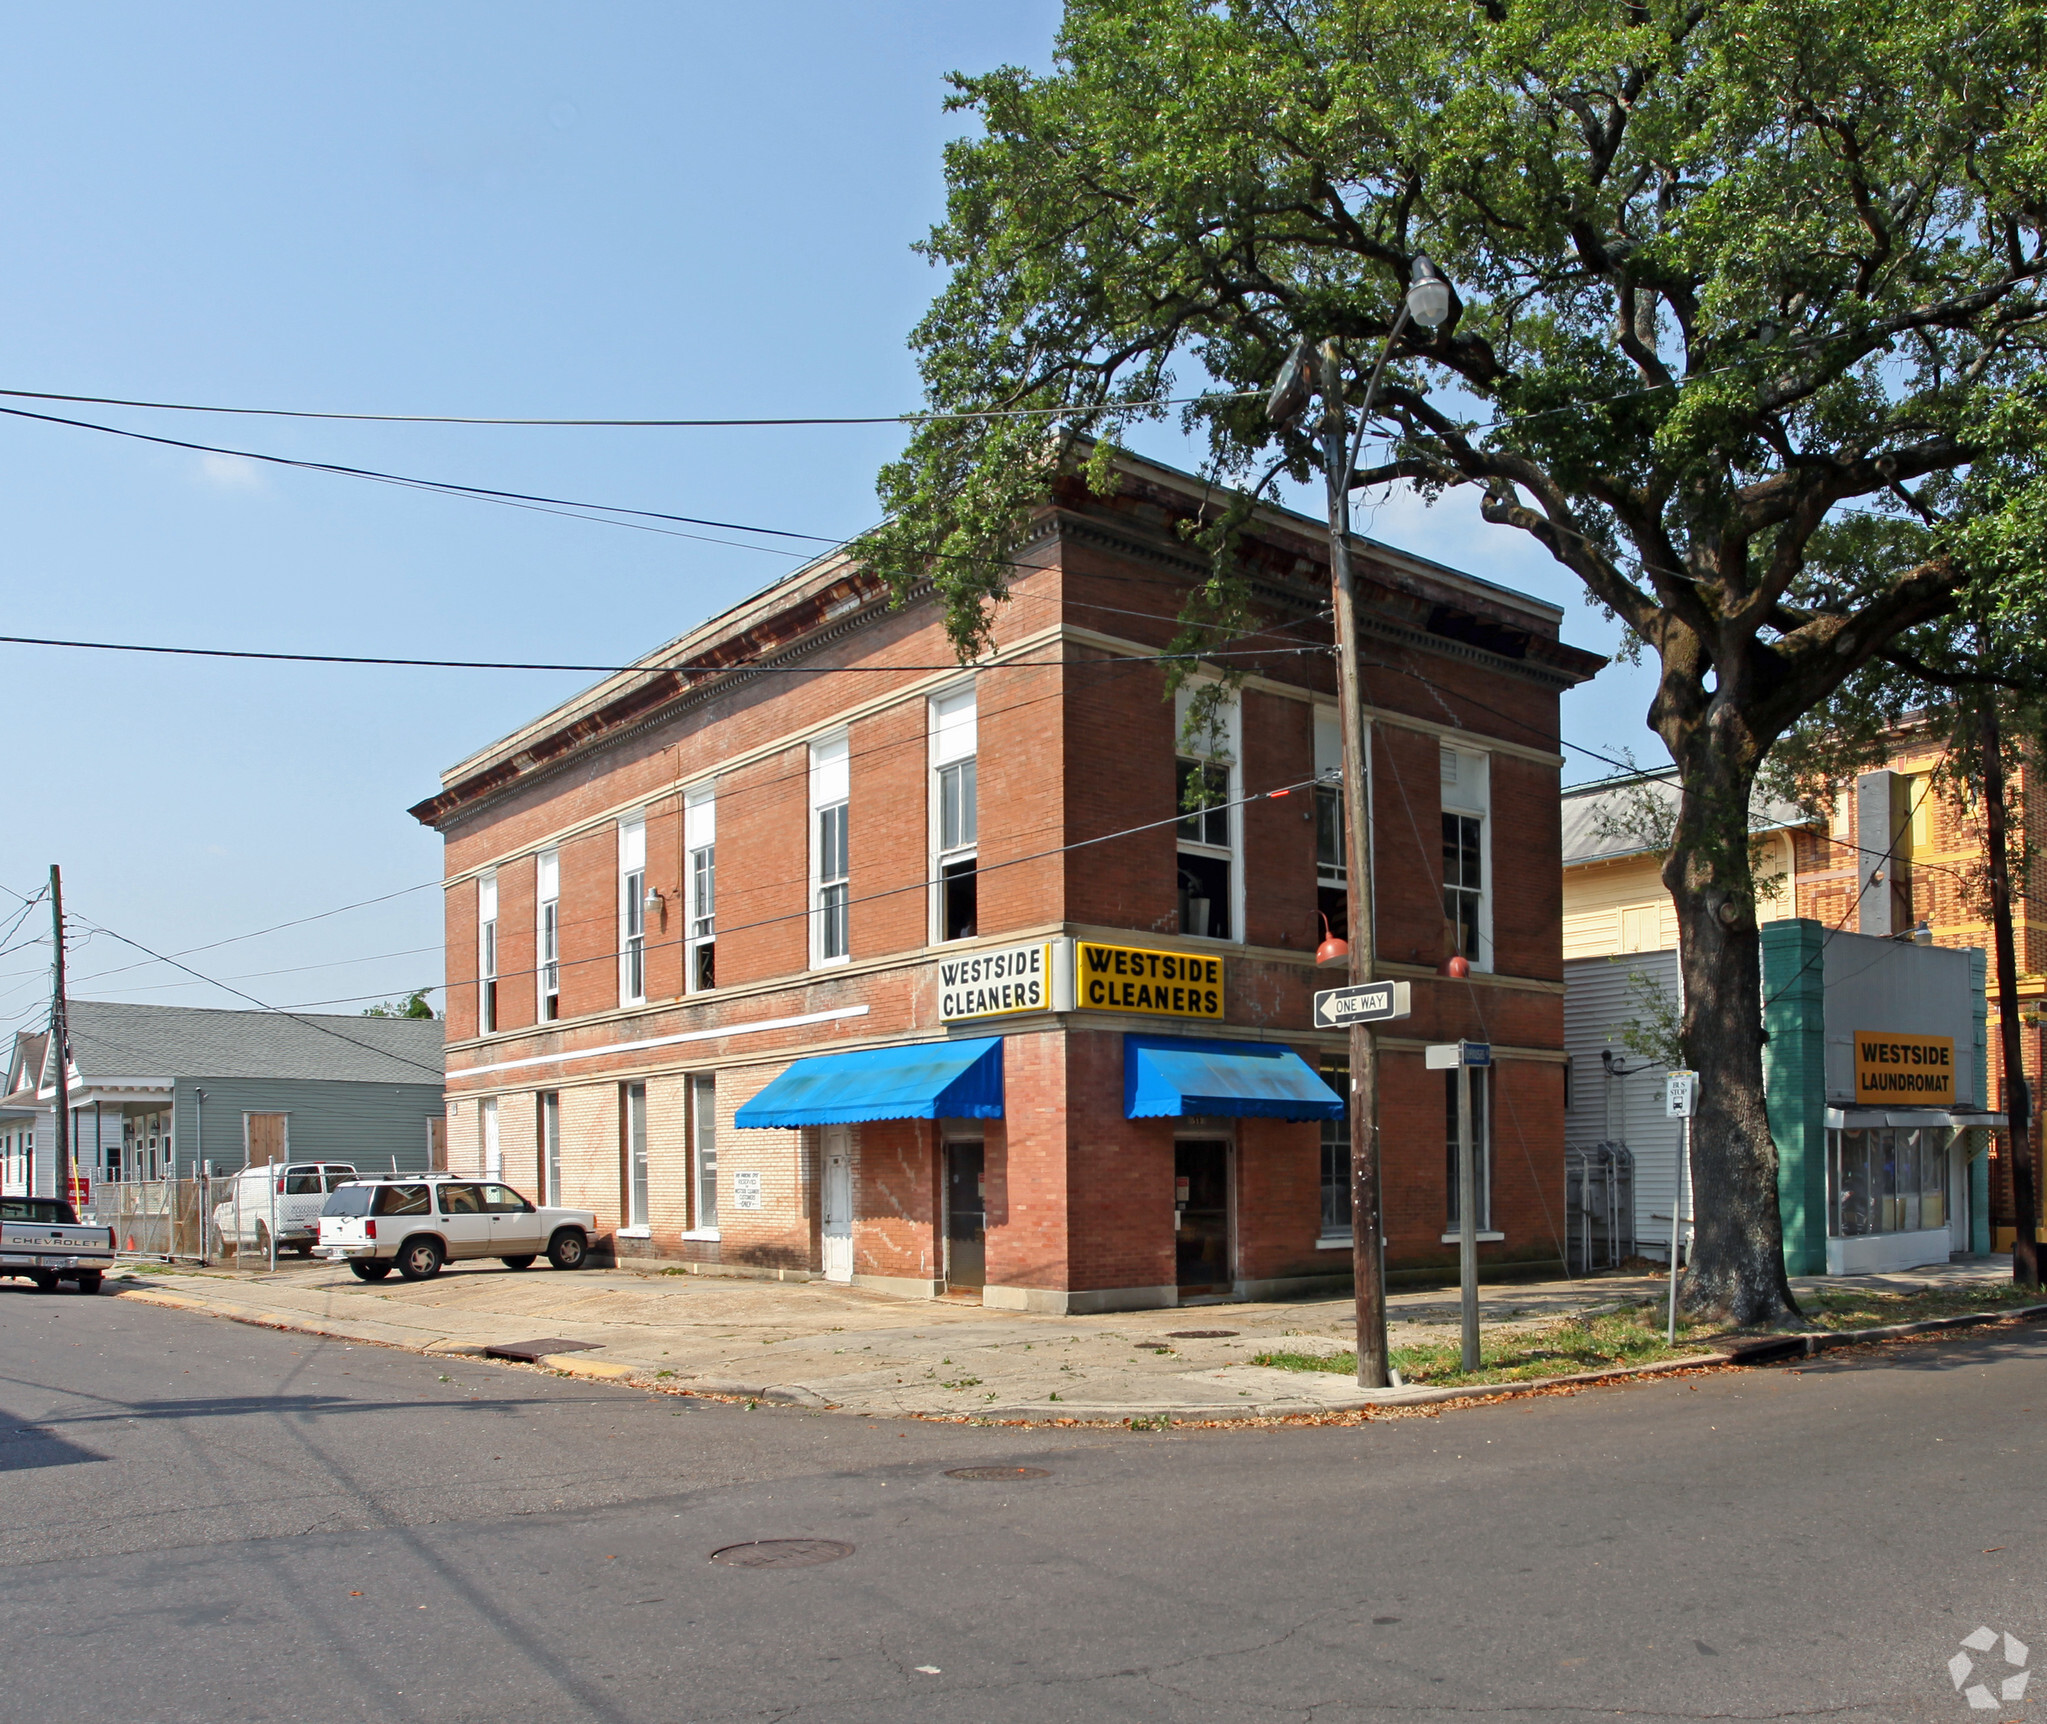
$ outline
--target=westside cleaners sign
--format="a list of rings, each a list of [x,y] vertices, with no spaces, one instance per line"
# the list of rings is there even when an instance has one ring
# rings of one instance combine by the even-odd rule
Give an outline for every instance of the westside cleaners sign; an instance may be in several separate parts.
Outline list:
[[[1854,1092],[1857,1103],[1950,1106],[1954,1103],[1954,1037],[1900,1034],[1895,1032],[1856,1032],[1854,1038]]]
[[[1076,975],[1077,1007],[1124,1012],[1137,1012],[1193,1019],[1221,1019],[1224,1014],[1223,964],[1221,958],[1077,942]]]
[[[939,963],[940,1015],[947,1022],[1053,1009],[1054,944],[1043,941],[962,955]]]

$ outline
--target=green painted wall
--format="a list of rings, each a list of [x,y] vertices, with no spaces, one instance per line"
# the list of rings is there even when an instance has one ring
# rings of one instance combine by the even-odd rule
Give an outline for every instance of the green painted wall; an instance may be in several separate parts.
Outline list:
[[[1779,1156],[1779,1197],[1787,1274],[1823,1274],[1826,1268],[1826,1210],[1825,1058],[1823,925],[1810,919],[1796,918],[1766,923],[1761,930],[1764,991],[1764,1074],[1770,1126]]]
[[[221,1174],[241,1168],[245,1161],[245,1112],[287,1112],[288,1152],[293,1160],[344,1160],[364,1171],[391,1169],[393,1157],[400,1172],[426,1171],[429,1156],[428,1119],[443,1117],[443,1090],[438,1084],[387,1084],[306,1079],[180,1078],[175,1085],[174,1126],[180,1158],[203,1157]],[[200,1136],[199,1088],[205,1091],[202,1146]]]

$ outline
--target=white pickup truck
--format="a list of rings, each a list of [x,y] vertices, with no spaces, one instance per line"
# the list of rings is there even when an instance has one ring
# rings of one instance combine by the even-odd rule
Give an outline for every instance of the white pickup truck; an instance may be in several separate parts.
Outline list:
[[[111,1227],[80,1224],[70,1203],[55,1198],[0,1197],[0,1276],[28,1277],[41,1292],[54,1291],[60,1279],[73,1280],[81,1293],[98,1293],[104,1273],[115,1263],[115,1235]]]

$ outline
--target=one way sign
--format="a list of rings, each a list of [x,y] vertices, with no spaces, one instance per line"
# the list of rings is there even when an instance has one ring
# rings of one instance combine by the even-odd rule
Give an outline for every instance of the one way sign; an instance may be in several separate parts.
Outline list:
[[[1317,992],[1313,1000],[1313,1019],[1316,1027],[1328,1029],[1347,1028],[1354,1024],[1376,1022],[1410,1016],[1411,985],[1405,981],[1382,981]]]

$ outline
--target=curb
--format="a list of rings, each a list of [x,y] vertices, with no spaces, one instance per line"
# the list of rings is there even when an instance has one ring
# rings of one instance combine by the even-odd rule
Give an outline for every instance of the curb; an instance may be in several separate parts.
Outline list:
[[[2008,1322],[2047,1320],[2047,1302],[1853,1330],[1808,1332],[1723,1342],[1723,1350],[1634,1365],[1488,1384],[1361,1391],[1327,1400],[1163,1405],[1071,1402],[994,1405],[972,1409],[903,1411],[879,1416],[1033,1424],[1312,1418],[1321,1415],[1482,1402],[1694,1370],[1752,1366],[1817,1355],[1837,1349]],[[688,1376],[659,1379],[659,1367],[592,1360],[581,1354],[548,1354],[534,1363],[559,1375],[640,1386],[651,1391],[741,1399],[833,1411],[839,1404],[801,1384],[770,1384]],[[237,1310],[152,1286],[108,1283],[114,1296],[264,1327],[416,1352],[429,1357],[484,1357],[486,1346],[445,1337],[429,1341],[384,1339],[324,1326],[302,1315]]]

